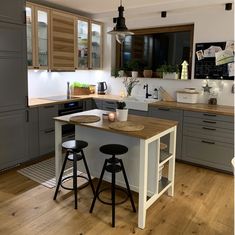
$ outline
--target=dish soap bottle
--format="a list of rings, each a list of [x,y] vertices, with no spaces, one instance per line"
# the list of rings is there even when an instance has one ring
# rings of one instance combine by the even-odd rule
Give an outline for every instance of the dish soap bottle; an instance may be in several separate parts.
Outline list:
[[[154,99],[158,99],[158,89],[156,87],[154,90],[153,97]]]

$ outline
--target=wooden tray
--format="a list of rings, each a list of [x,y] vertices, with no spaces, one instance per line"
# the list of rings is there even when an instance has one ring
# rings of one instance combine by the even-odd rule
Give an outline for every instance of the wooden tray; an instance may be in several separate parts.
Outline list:
[[[109,125],[110,128],[112,129],[124,131],[139,131],[144,129],[144,125],[128,121],[123,121],[119,122],[114,122]]]
[[[74,116],[70,118],[70,121],[73,123],[91,123],[100,121],[100,117],[95,115],[77,115],[79,116]]]

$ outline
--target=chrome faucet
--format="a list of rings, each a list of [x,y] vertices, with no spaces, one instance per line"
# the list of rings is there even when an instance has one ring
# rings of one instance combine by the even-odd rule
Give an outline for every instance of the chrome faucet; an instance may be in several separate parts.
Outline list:
[[[145,85],[144,85],[143,89],[146,89],[145,97],[146,99],[150,96],[152,96],[152,95],[148,93],[148,84],[147,84]]]

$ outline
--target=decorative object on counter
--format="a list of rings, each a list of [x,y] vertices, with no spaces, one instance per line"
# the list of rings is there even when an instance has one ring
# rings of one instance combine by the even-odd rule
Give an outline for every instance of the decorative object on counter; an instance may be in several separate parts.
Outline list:
[[[210,91],[212,87],[210,87],[208,81],[206,81],[206,85],[202,87],[204,92],[206,92],[210,93]],[[208,77],[207,78],[208,80]]]
[[[188,91],[182,90],[184,91],[177,91],[177,102],[184,103],[197,103],[198,96],[199,92],[193,91]]]
[[[71,86],[72,95],[89,95],[90,93],[89,84],[86,84],[77,82],[73,82]]]
[[[213,91],[209,94],[208,104],[215,105],[217,105],[217,101],[218,93],[219,92]]]
[[[107,84],[104,80],[104,82],[98,82],[98,94],[103,95],[105,95],[106,92],[105,92],[107,89]]]
[[[182,67],[181,76],[181,80],[188,80],[188,64],[186,60],[184,60],[182,64],[181,63]]]
[[[123,17],[124,7],[122,5],[122,0],[120,0],[120,7],[119,5],[118,10],[119,14],[118,17],[114,17],[113,19],[113,23],[116,23],[116,25],[113,29],[113,30],[108,32],[108,34],[115,35],[116,39],[118,43],[122,44],[125,39],[125,36],[129,35],[133,35],[134,33],[128,30],[128,29],[125,24],[125,17]]]
[[[126,103],[123,101],[117,101],[116,116],[117,120],[120,121],[127,121],[128,115],[128,109],[124,108],[126,107]]]
[[[161,87],[159,87],[159,92],[160,90],[161,96],[163,101],[176,101],[169,95],[170,94],[166,92],[166,90]]]
[[[108,114],[108,120],[112,122],[115,121],[115,113],[111,112],[109,113]]]
[[[140,131],[144,129],[144,125],[141,124],[128,121],[118,121],[120,122],[115,122],[110,124],[109,127],[112,129],[123,131]]]
[[[178,79],[179,77],[179,69],[177,65],[167,65],[165,64],[160,67],[160,68],[163,73],[163,79]]]
[[[78,123],[92,123],[100,121],[100,117],[95,115],[77,115],[79,116],[74,116],[70,118],[70,122],[75,123],[75,124]]]
[[[96,85],[89,85],[90,93],[91,94],[95,94],[96,89]]]
[[[131,77],[126,77],[123,79],[123,83],[126,89],[127,95],[127,96],[131,96],[132,89],[135,88],[133,87],[139,83],[139,80],[137,78]]]

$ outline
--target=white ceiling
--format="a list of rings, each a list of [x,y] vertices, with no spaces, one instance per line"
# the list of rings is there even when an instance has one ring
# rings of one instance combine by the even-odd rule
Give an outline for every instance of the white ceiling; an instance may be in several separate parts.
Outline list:
[[[122,5],[124,6],[125,10],[124,16],[127,18],[140,13],[145,14],[156,12],[157,13],[163,11],[173,11],[183,9],[197,8],[206,7],[210,7],[214,5],[223,5],[228,2],[233,2],[233,0],[122,0]],[[83,12],[87,13],[96,19],[104,19],[108,17],[112,17],[117,15],[117,9],[120,4],[120,0],[40,0],[42,1],[59,5],[66,7]]]

